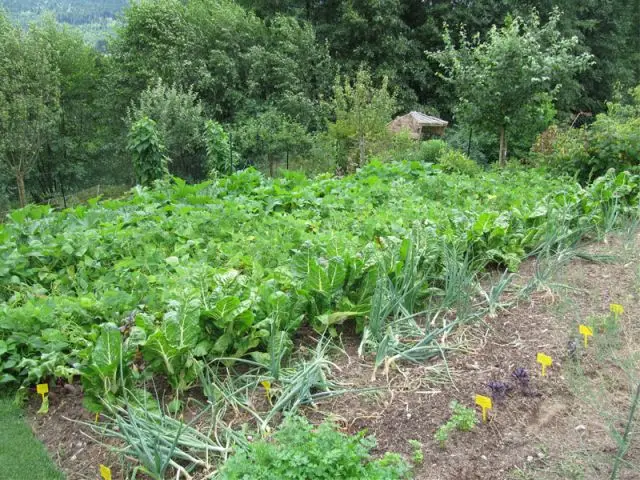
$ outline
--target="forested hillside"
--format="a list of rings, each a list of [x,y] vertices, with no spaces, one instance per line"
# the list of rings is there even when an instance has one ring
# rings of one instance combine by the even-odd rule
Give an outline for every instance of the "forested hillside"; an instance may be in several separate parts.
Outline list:
[[[191,181],[203,180],[220,161],[228,171],[251,165],[273,174],[281,167],[320,171],[349,171],[372,156],[385,157],[400,140],[384,136],[384,125],[395,115],[415,109],[450,121],[446,141],[484,164],[506,157],[526,158],[537,135],[554,123],[562,127],[590,122],[607,108],[606,101],[629,102],[628,90],[640,81],[640,8],[634,0],[567,2],[530,1],[526,2],[417,2],[406,0],[354,0],[266,2],[258,0],[144,0],[123,8],[119,27],[109,23],[126,1],[8,1],[4,2],[12,19],[36,19],[43,9],[55,10],[57,21],[82,26],[83,34],[45,18],[22,33],[3,22],[4,74],[16,82],[5,82],[3,94],[12,99],[20,91],[30,109],[32,141],[25,141],[21,159],[11,161],[5,149],[1,179],[5,207],[16,200],[24,180],[24,199],[37,201],[65,199],[67,194],[100,184],[130,186],[135,178],[130,143],[157,134],[158,158],[168,158],[167,170]],[[94,24],[97,36],[107,28],[115,34],[109,45],[85,41]],[[18,103],[1,107],[7,117],[16,119]],[[352,114],[365,104],[371,107],[365,122]],[[5,137],[23,127],[4,123]]]
[[[0,3],[10,13],[18,18],[34,20],[42,13],[46,11],[50,11],[54,13],[59,21],[75,25],[81,25],[108,18],[114,19],[124,8],[128,4],[128,0],[2,0]]]
[[[113,32],[116,18],[128,4],[130,0],[0,0],[0,6],[4,7],[13,20],[25,26],[39,19],[45,13],[53,14],[57,21],[77,27],[82,31],[84,40],[104,51],[106,37]]]

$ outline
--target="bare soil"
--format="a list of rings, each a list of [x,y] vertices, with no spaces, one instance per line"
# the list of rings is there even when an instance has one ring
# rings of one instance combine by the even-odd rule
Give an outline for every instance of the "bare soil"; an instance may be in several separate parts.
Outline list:
[[[512,308],[473,326],[462,329],[443,343],[461,342],[464,350],[425,365],[400,364],[392,367],[387,376],[380,369],[373,380],[373,359],[358,357],[359,338],[354,333],[345,333],[342,338],[344,354],[337,355],[336,381],[353,388],[379,387],[378,391],[335,397],[303,412],[314,421],[330,416],[351,433],[365,429],[378,439],[377,454],[392,451],[411,457],[412,449],[407,440],[421,441],[424,461],[416,467],[416,478],[437,480],[572,479],[608,479],[618,447],[611,433],[612,428],[622,434],[629,409],[632,390],[640,369],[640,338],[638,274],[638,237],[621,238],[586,247],[590,253],[616,255],[614,263],[596,263],[576,258],[559,270],[549,285]],[[95,420],[83,407],[78,386],[76,391],[55,391],[51,394],[49,415],[36,415],[37,401],[32,405],[30,418],[34,430],[69,479],[96,479],[99,463],[111,464],[114,479],[123,478],[119,459],[81,433],[83,428],[69,420]],[[491,381],[512,381],[511,374],[519,366],[528,370],[533,392],[525,394],[515,389],[489,412],[489,421],[468,432],[455,432],[442,450],[433,438],[436,429],[449,419],[452,399],[473,408],[475,394],[490,395],[486,384]],[[625,307],[616,339],[596,331],[588,348],[583,349],[577,326],[598,315],[606,317],[613,302]],[[626,464],[618,477],[625,480],[640,479],[640,439],[635,439],[625,456]],[[514,283],[523,285],[534,275],[535,261],[524,262]],[[541,351],[554,359],[544,378],[535,357]],[[568,343],[573,337],[578,339],[577,361],[569,357]]]

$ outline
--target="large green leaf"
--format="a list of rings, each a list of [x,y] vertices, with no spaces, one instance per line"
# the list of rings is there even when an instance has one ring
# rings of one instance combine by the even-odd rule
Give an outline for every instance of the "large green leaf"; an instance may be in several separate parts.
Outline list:
[[[163,330],[158,330],[149,336],[143,350],[143,355],[146,361],[152,364],[160,364],[161,368],[169,375],[175,374],[174,363],[178,357],[179,353],[177,349],[172,346],[168,341]]]
[[[200,339],[201,331],[200,333],[199,318],[200,314],[199,303],[195,301],[189,301],[191,302],[173,303],[173,309],[166,313],[164,319],[164,329],[167,342],[175,349],[182,349],[194,347]]]
[[[91,360],[93,365],[100,374],[105,377],[109,377],[115,375],[122,359],[122,336],[119,330],[110,326],[104,326],[91,355]]]

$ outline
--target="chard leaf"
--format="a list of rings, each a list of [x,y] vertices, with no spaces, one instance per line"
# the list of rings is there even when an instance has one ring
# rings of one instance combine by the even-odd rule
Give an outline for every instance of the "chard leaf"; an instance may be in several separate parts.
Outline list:
[[[104,327],[96,343],[91,355],[92,362],[98,372],[104,377],[109,377],[115,375],[119,366],[122,354],[122,336],[118,329],[108,327]]]

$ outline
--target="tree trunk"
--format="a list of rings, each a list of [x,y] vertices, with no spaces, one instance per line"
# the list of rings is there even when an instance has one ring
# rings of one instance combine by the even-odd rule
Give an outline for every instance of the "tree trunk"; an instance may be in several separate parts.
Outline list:
[[[506,135],[505,128],[503,125],[500,129],[499,135],[500,139],[499,152],[499,165],[503,167],[506,163]]]
[[[20,207],[24,207],[26,204],[26,196],[24,180],[24,172],[18,171],[16,174],[16,179],[18,190],[19,201]]]
[[[365,140],[364,135],[361,135],[359,139],[359,165],[357,166],[363,166],[365,163]]]

